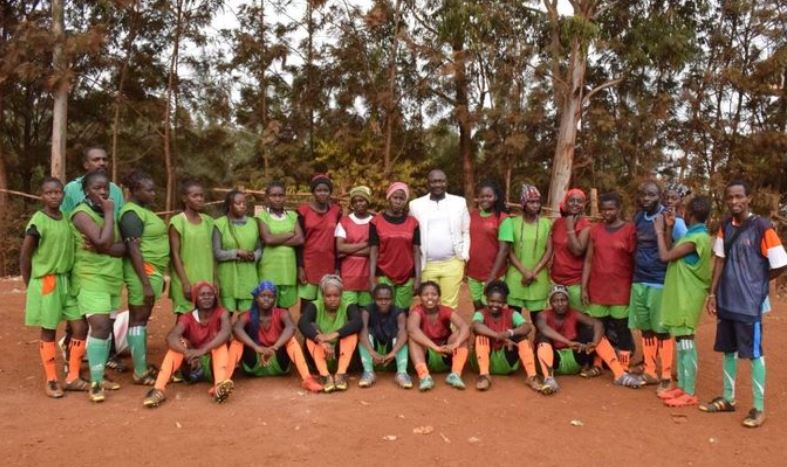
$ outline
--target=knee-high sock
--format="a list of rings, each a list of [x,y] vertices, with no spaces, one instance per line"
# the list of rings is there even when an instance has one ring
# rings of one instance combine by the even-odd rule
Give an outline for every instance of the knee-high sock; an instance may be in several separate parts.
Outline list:
[[[735,382],[737,374],[737,361],[735,353],[724,353],[723,362],[723,381],[724,393],[723,397],[730,402],[735,402]]]
[[[104,378],[104,373],[107,360],[109,356],[110,344],[110,339],[100,339],[90,336],[87,339],[87,349],[88,361],[90,369],[91,378],[91,382],[96,383],[100,383]]]
[[[326,358],[325,350],[322,344],[313,341],[309,339],[305,339],[307,349],[312,357],[319,374],[322,376],[328,376],[329,374]]]
[[[466,347],[459,347],[453,351],[451,372],[457,374],[461,376],[462,372],[467,360],[469,352]]]
[[[407,373],[407,367],[409,356],[409,351],[407,345],[404,345],[395,355],[396,368],[397,373]]]
[[[358,349],[363,369],[364,372],[374,372],[374,365],[372,357],[370,353],[363,344],[358,345]],[[372,339],[370,335],[370,340]]]
[[[631,351],[624,350],[620,350],[618,353],[618,359],[624,371],[628,371],[630,365]]]
[[[537,350],[537,354],[538,358],[541,368],[543,376],[546,377],[553,376],[554,354],[554,350],[550,343],[543,342],[538,345]]]
[[[528,377],[536,376],[535,359],[534,353],[529,341],[527,340],[521,340],[517,345],[518,353],[521,362],[522,362],[524,371]]]
[[[643,332],[642,340],[643,354],[644,372],[649,375],[655,377],[657,376],[656,367],[656,363],[658,351],[658,347],[657,338],[654,336],[646,336],[645,332]]]
[[[687,345],[684,343],[684,339],[679,340],[677,338],[675,343],[677,356],[676,361],[676,370],[677,376],[676,387],[677,387],[685,392],[684,382],[686,381],[685,370],[685,355],[687,351],[686,349]]]
[[[337,370],[337,374],[346,374],[358,342],[358,334],[352,334],[341,339],[339,345],[339,352]]]
[[[232,340],[229,346],[228,355],[227,374],[227,378],[231,379],[236,368],[241,360],[244,349],[243,343],[238,340]]]
[[[176,352],[172,350],[168,350],[165,356],[158,374],[156,380],[154,387],[159,390],[164,391],[173,373],[179,369],[183,361],[183,354]]]
[[[617,357],[614,349],[610,343],[606,338],[602,338],[597,345],[595,352],[610,369],[612,372],[615,379],[623,375],[625,371]]]
[[[228,350],[226,345],[223,344],[211,350],[211,360],[214,379],[214,383],[218,383],[228,379]]]
[[[85,350],[85,341],[72,338],[71,339],[68,346],[69,349],[68,374],[65,382],[71,382],[80,377],[80,369]]]
[[[134,373],[138,376],[143,375],[147,370],[146,352],[147,348],[147,330],[146,326],[133,326],[128,329],[128,336],[127,336],[129,348],[132,358],[134,369]]]
[[[301,348],[298,344],[294,337],[287,341],[287,343],[285,348],[288,355],[302,379],[305,380],[311,377],[304,355]]]
[[[681,389],[686,393],[691,395],[695,395],[696,385],[696,380],[698,369],[698,361],[695,343],[693,339],[682,339],[679,343],[682,354],[680,357],[679,377],[683,380],[680,385]]]
[[[489,340],[486,336],[477,336],[475,340],[475,348],[476,356],[479,368],[479,375],[489,375],[490,359],[490,352],[491,352]]]
[[[56,353],[55,342],[40,341],[39,350],[40,356],[45,372],[46,381],[57,381],[57,375],[55,359]]]
[[[665,338],[659,338],[657,343],[658,345],[658,353],[661,364],[661,380],[672,380],[672,367],[674,356],[674,341],[670,336]]]
[[[754,408],[760,411],[764,411],[764,398],[765,390],[766,370],[764,357],[759,357],[752,360],[752,381],[753,403]]]

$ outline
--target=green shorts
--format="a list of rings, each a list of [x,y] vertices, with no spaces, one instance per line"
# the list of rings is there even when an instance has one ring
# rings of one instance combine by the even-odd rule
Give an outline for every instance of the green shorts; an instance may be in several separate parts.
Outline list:
[[[633,283],[631,291],[629,322],[629,328],[647,331],[653,331],[657,333],[667,333],[666,329],[661,323],[661,303],[663,288],[654,287],[641,283]]]
[[[581,284],[574,284],[566,287],[568,291],[569,307],[577,311],[586,312],[586,306],[582,303],[581,296]]]
[[[534,311],[540,311],[546,308],[547,303],[547,299],[537,300],[530,300],[518,299],[509,297],[507,301],[509,305],[522,308],[523,310]]]
[[[74,306],[69,306],[70,299],[69,290],[69,274],[52,274],[38,278],[31,278],[27,287],[25,314],[25,325],[30,326],[35,326],[51,330],[55,329],[62,320],[77,320],[82,318]]]
[[[440,373],[445,373],[450,372],[451,368],[451,356],[439,353],[431,349],[427,349],[426,358],[426,363],[428,368],[431,372]]]
[[[262,364],[258,354],[256,354],[256,360],[253,366],[244,361],[242,365],[244,372],[249,375],[258,377],[269,376],[282,376],[288,374],[289,368],[282,369],[275,355],[269,359],[267,365]]]
[[[128,292],[128,304],[135,306],[142,306],[144,303],[143,285],[136,273],[132,271],[132,273],[124,275],[124,280],[126,284]],[[154,267],[148,274],[148,278],[154,293],[155,299],[158,299],[162,294],[164,286],[164,276],[163,272]]]
[[[412,303],[413,295],[413,279],[408,279],[408,281],[399,285],[394,284],[387,276],[379,276],[377,279],[378,283],[383,283],[392,287],[394,295],[394,305],[403,310],[409,310]]]
[[[629,305],[604,305],[591,303],[587,307],[585,311],[587,315],[596,318],[600,318],[611,317],[615,319],[623,319],[628,318],[629,312]]]
[[[489,370],[491,375],[509,375],[519,370],[520,364],[516,348],[512,351],[516,358],[510,358],[514,361],[513,365],[509,360],[509,357],[507,357],[505,349],[501,349],[495,350],[491,350],[489,358]],[[477,357],[474,353],[470,360],[471,366],[475,371],[479,371],[479,367],[477,361]]]
[[[555,350],[557,363],[556,368],[554,368],[556,374],[561,375],[572,375],[580,373],[581,369],[580,364],[576,361],[576,357],[573,350],[569,348],[563,349]]]
[[[298,289],[298,295],[301,299],[310,300],[316,300],[318,296],[319,286],[316,284],[306,283],[308,284],[299,284]]]
[[[342,296],[342,303],[352,304],[356,304],[362,307],[370,305],[373,301],[372,297],[370,292],[366,291],[343,291]]]
[[[467,279],[468,287],[470,292],[471,298],[473,302],[481,302],[482,304],[486,304],[486,300],[484,292],[485,287],[485,283],[469,277]]]
[[[284,308],[289,308],[294,306],[297,304],[298,294],[298,285],[277,285],[277,303],[279,307]]]
[[[670,326],[666,326],[665,329],[672,337],[683,337],[693,335],[696,333],[696,329],[686,326],[676,326],[674,327]]]
[[[105,292],[99,292],[80,289],[77,295],[77,304],[80,314],[83,316],[94,314],[109,314],[120,309],[120,294],[112,294]]]
[[[232,297],[220,297],[220,303],[224,309],[231,313],[236,312],[245,312],[250,310],[252,305],[252,299],[239,299]]]

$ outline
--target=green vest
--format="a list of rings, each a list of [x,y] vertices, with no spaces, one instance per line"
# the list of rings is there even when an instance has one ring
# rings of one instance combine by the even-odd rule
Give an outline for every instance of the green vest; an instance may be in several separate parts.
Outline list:
[[[524,221],[523,216],[509,217],[505,222],[511,222],[513,237],[512,249],[516,256],[525,268],[533,270],[546,251],[551,229],[551,223],[549,219],[541,215],[536,222],[531,224]],[[505,281],[510,290],[510,298],[522,300],[546,300],[549,294],[550,282],[547,268],[543,268],[536,276],[535,280],[528,286],[522,286],[522,274],[511,264],[506,271]]]
[[[315,322],[321,334],[328,334],[337,331],[343,327],[347,321],[348,316],[347,312],[348,304],[343,299],[339,308],[336,312],[333,317],[329,316],[322,299],[318,298],[314,303],[316,310],[316,315]]]
[[[120,295],[123,279],[122,258],[87,250],[86,246],[89,242],[73,224],[73,218],[79,213],[85,213],[101,230],[104,225],[105,219],[84,203],[78,205],[70,215],[74,245],[75,257],[71,277],[71,283],[76,294],[81,289],[96,292],[100,292],[115,295]],[[113,218],[113,237],[115,243],[120,241],[117,225]]]
[[[271,246],[266,245],[263,249],[263,253],[259,265],[258,276],[260,280],[269,280],[278,286],[292,286],[297,285],[297,266],[295,248],[290,246],[283,245]],[[285,217],[281,219],[272,216],[267,210],[263,210],[258,216],[259,221],[267,225],[270,234],[281,234],[294,232],[297,221],[297,214],[292,211],[285,211]]]
[[[696,328],[702,310],[709,291],[711,280],[711,259],[712,255],[711,238],[702,224],[698,227],[692,226],[686,234],[675,243],[675,247],[687,243],[694,243],[696,252],[699,260],[691,264],[684,257],[669,263],[667,269],[661,303],[661,309],[662,325],[672,327],[686,327]]]
[[[72,232],[69,220],[64,214],[60,220],[53,219],[42,211],[37,211],[31,218],[26,227],[26,231],[34,225],[39,235],[38,244],[32,256],[32,265],[31,278],[39,278],[49,274],[63,274],[71,271],[74,261],[74,242],[72,238]]]
[[[201,223],[197,225],[190,223],[183,212],[170,219],[170,226],[178,232],[180,237],[180,257],[188,279],[192,286],[198,282],[203,281],[214,283],[214,261],[212,249],[212,235],[214,223],[213,219],[205,214],[200,214]],[[170,293],[176,313],[181,313],[193,309],[193,304],[182,294],[182,284],[178,275],[174,271],[171,275]]]
[[[140,251],[143,257],[145,263],[150,263],[163,273],[166,269],[169,263],[169,259],[170,251],[167,227],[164,221],[152,211],[133,202],[128,202],[122,208],[120,214],[121,219],[126,212],[133,212],[139,217],[143,224],[144,228],[140,240]],[[124,268],[129,269],[134,273],[130,258],[124,258]]]
[[[251,291],[258,285],[257,270],[257,262],[234,260],[219,262],[217,267],[218,273],[219,290],[222,297],[251,300]],[[226,215],[215,221],[215,228],[221,236],[221,250],[233,250],[237,249],[249,251],[255,251],[259,239],[259,231],[256,219],[250,217],[246,217],[246,223],[242,225],[234,224]]]

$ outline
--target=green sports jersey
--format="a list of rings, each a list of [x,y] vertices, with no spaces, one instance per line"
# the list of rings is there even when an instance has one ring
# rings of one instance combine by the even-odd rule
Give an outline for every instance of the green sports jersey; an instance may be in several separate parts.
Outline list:
[[[551,229],[551,223],[548,218],[540,216],[537,222],[531,224],[524,221],[522,216],[508,217],[500,226],[498,236],[499,240],[510,243],[516,256],[525,268],[534,269],[546,251]],[[549,294],[550,283],[547,268],[543,268],[537,275],[535,281],[528,286],[523,286],[521,282],[522,275],[513,265],[509,265],[504,279],[510,290],[509,298],[521,300],[545,300]]]
[[[220,296],[240,299],[251,299],[251,291],[258,285],[258,267],[256,262],[235,260],[219,262],[217,267]],[[215,229],[219,232],[221,239],[221,249],[230,250],[239,249],[249,251],[255,251],[259,239],[259,232],[257,220],[247,217],[245,224],[240,225],[232,222],[226,215],[215,221]]]
[[[170,219],[170,226],[176,230],[180,237],[180,257],[188,279],[191,285],[201,281],[214,282],[214,262],[212,250],[212,233],[214,225],[213,219],[205,214],[200,214],[201,223],[193,225],[186,217],[185,213],[180,213]],[[182,284],[177,274],[171,274],[171,280],[170,295],[175,303],[176,311],[181,312],[186,311],[191,305],[182,292]]]
[[[269,280],[278,285],[297,285],[297,266],[295,248],[290,246],[283,245],[271,246],[264,246],[258,270],[260,280]],[[259,221],[265,224],[272,235],[294,232],[297,221],[297,214],[292,211],[285,211],[285,216],[281,218],[275,217],[267,210],[263,210],[258,216]]]
[[[165,270],[169,263],[170,250],[166,223],[152,211],[133,202],[129,202],[121,209],[120,218],[127,212],[134,212],[143,223],[143,230],[140,240],[140,249],[145,263],[150,263],[161,271]],[[133,273],[133,267],[129,258],[124,258],[124,266],[127,270],[129,267]]]
[[[32,256],[32,263],[31,278],[39,278],[51,274],[60,274],[70,272],[74,262],[74,244],[72,231],[69,220],[65,215],[58,219],[54,219],[42,211],[37,211],[31,218],[26,227],[25,232],[34,226],[38,234],[38,244]]]
[[[518,327],[527,322],[522,316],[520,312],[514,311],[512,314],[512,322],[514,327]],[[475,322],[484,323],[484,316],[481,311],[477,311],[473,313],[472,321]]]
[[[88,291],[106,293],[115,295],[120,293],[123,282],[123,273],[122,258],[112,256],[89,250],[87,246],[89,241],[82,235],[73,223],[74,217],[80,213],[85,213],[100,229],[104,227],[105,219],[86,204],[82,203],[73,210],[70,215],[75,255],[71,278],[71,283],[75,292],[83,289]],[[113,218],[114,242],[120,242],[119,230]]]
[[[711,258],[712,254],[711,239],[704,224],[698,224],[690,227],[686,234],[676,242],[675,247],[687,243],[694,243],[698,260],[688,260],[686,256],[668,264],[663,292],[661,300],[661,313],[662,325],[670,327],[678,327],[687,326],[692,328],[696,327],[710,287],[711,279]]]

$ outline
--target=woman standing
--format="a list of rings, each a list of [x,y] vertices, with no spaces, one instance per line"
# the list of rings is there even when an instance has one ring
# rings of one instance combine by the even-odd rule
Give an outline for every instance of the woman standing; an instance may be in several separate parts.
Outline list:
[[[501,224],[508,218],[506,204],[499,187],[495,182],[487,181],[480,186],[477,194],[479,210],[474,210],[470,215],[470,243],[469,258],[466,269],[469,287],[475,310],[483,308],[485,302],[484,289],[485,285],[500,277],[508,257],[511,244],[498,239]]]
[[[359,186],[350,190],[350,203],[352,210],[351,214],[342,217],[335,228],[336,247],[340,261],[340,275],[344,284],[343,300],[365,307],[372,303],[372,297],[368,289],[369,279],[369,230],[372,217],[367,210],[371,201],[371,189],[365,186]]]
[[[554,254],[550,270],[552,282],[565,286],[569,295],[569,306],[573,309],[580,311],[586,310],[581,301],[581,279],[585,253],[587,248],[591,223],[583,214],[586,206],[586,195],[581,189],[573,188],[567,192],[560,206],[561,217],[556,220],[552,227],[552,246]]]
[[[212,250],[212,235],[214,223],[213,219],[203,212],[205,203],[203,186],[199,182],[189,181],[182,186],[181,192],[184,211],[171,219],[168,231],[173,268],[175,273],[171,276],[170,294],[173,301],[173,311],[178,314],[185,313],[192,310],[192,299],[191,295],[192,285],[202,281],[214,284],[214,264]]]
[[[226,195],[223,207],[225,215],[215,220],[214,229],[212,234],[213,256],[218,264],[217,269],[220,301],[224,309],[230,313],[234,322],[240,314],[249,310],[252,304],[249,294],[257,286],[257,263],[262,253],[258,223],[247,215],[246,195],[235,188]]]

